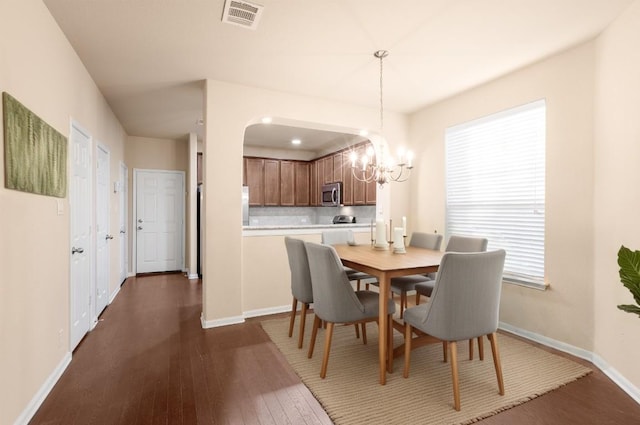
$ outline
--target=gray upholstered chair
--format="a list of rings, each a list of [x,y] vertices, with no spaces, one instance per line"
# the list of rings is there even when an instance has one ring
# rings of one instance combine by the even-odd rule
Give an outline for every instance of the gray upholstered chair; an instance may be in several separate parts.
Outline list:
[[[293,297],[292,309],[290,314],[289,337],[292,337],[293,333],[298,302],[302,303],[300,318],[300,327],[298,339],[298,348],[302,347],[303,342],[306,314],[310,304],[313,302],[313,296],[311,279],[306,250],[302,240],[289,237],[285,237],[285,242],[291,275],[291,289]]]
[[[452,235],[447,244],[445,251],[448,252],[486,252],[489,239],[484,238],[460,236]],[[432,273],[428,275],[430,279],[427,281],[417,283],[413,286],[416,292],[416,297],[415,301],[416,305],[420,305],[420,295],[430,297],[434,288],[436,273]],[[484,360],[484,352],[483,339],[478,337],[478,347],[480,360]],[[469,339],[469,359],[473,360],[473,339]],[[447,356],[447,345],[443,343],[443,349],[445,360]]]
[[[505,256],[505,250],[468,253],[452,252],[444,254],[436,277],[434,290],[428,303],[406,309],[404,317],[405,327],[405,354],[404,377],[408,377],[410,364],[411,348],[434,342],[443,342],[448,345],[450,354],[455,409],[460,411],[460,397],[457,360],[457,341],[487,336],[491,344],[495,370],[500,395],[504,395],[504,386],[496,333],[498,327],[499,307]],[[414,330],[420,331],[419,336],[413,339]]]
[[[446,252],[485,252],[487,249],[488,241],[486,238],[468,237],[452,235],[449,240],[445,249]],[[434,286],[434,282],[436,273],[431,273],[429,281],[415,283],[414,288],[416,292],[416,305],[420,305],[420,296],[423,295],[430,298]]]
[[[325,336],[325,346],[320,377],[325,378],[326,374],[331,346],[334,324],[338,323],[349,324],[356,324],[377,321],[379,312],[379,295],[372,291],[355,291],[350,284],[340,259],[332,246],[305,242],[309,264],[313,291],[315,319],[308,353],[308,357],[312,358],[318,329],[323,320],[327,325]],[[388,301],[389,316],[387,322],[391,328],[391,316],[395,311],[395,306],[392,300]],[[363,325],[363,339],[366,339],[366,329]]]
[[[423,283],[430,281],[433,278],[423,274],[414,275],[392,278],[390,284],[392,292],[400,295],[400,318],[403,318],[403,312],[407,307],[407,292],[411,291],[415,289],[416,284]],[[440,250],[440,248],[443,236],[440,234],[431,233],[413,232],[410,239],[409,246],[435,250]]]
[[[340,229],[338,230],[323,231],[321,234],[321,243],[327,245],[346,244],[355,245],[355,238],[351,229]],[[357,290],[360,290],[360,284],[362,280],[366,280],[366,289],[369,289],[369,284],[376,281],[375,277],[348,267],[344,267],[350,281],[356,281],[357,286]]]

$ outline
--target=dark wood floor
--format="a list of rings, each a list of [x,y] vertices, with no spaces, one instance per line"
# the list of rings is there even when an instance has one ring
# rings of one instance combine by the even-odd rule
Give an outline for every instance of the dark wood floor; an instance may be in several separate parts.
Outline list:
[[[261,319],[249,319],[246,324],[203,330],[200,325],[201,299],[201,283],[190,282],[180,275],[158,275],[128,279],[118,296],[102,315],[100,323],[81,343],[74,353],[72,362],[32,420],[30,424],[232,424],[331,424],[330,419],[292,370],[258,324]],[[594,373],[541,397],[482,421],[486,425],[527,424],[640,424],[640,406],[595,368]],[[423,418],[416,418],[415,423],[424,423]]]

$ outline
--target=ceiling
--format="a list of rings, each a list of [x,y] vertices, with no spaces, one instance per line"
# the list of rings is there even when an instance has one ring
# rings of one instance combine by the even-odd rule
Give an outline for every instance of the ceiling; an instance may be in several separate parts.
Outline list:
[[[373,107],[379,106],[379,63],[372,53],[382,48],[391,52],[384,62],[384,109],[408,113],[527,65],[596,36],[634,0],[262,0],[254,1],[265,7],[257,29],[253,30],[220,22],[225,0],[43,0],[62,29],[129,135],[160,138],[181,139],[191,132],[203,133],[197,121],[203,117],[203,79],[212,79]]]

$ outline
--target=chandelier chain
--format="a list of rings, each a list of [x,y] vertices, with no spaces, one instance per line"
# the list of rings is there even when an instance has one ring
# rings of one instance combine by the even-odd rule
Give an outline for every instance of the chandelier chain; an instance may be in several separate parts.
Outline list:
[[[380,56],[379,54],[380,64],[380,130],[381,136],[383,133],[384,124],[383,117],[384,117],[383,112],[383,59],[385,55],[381,54]]]

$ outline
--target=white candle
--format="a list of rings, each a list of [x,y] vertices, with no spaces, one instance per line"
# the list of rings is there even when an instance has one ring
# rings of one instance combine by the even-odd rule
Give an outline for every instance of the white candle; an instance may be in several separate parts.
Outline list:
[[[386,244],[386,226],[384,222],[385,221],[379,220],[377,221],[376,222],[376,245],[382,245]]]
[[[402,226],[403,236],[406,236],[407,234],[407,223],[406,216],[403,216],[402,219]]]
[[[399,250],[404,249],[404,245],[403,228],[401,227],[395,227],[394,230],[394,236],[393,240],[394,246],[394,250]]]

